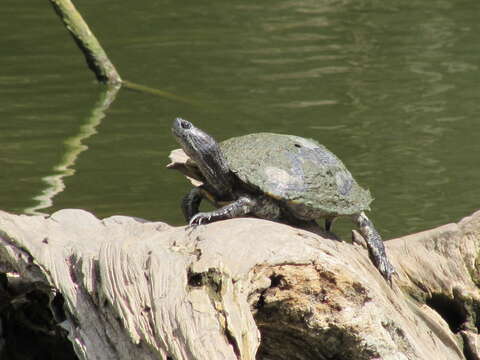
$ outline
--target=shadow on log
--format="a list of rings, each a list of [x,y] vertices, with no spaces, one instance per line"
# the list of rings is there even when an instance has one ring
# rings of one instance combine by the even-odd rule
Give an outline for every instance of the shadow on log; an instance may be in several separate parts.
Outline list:
[[[120,216],[99,220],[83,210],[62,210],[49,217],[17,215],[0,212],[0,266],[4,274],[0,294],[2,314],[0,357],[9,350],[6,314],[15,314],[14,305],[37,303],[37,311],[23,313],[25,327],[38,328],[57,339],[69,338],[78,359],[162,359],[166,360],[221,359],[446,359],[479,359],[478,342],[479,313],[480,309],[478,259],[480,236],[480,211],[459,222],[386,242],[387,251],[398,273],[391,289],[368,259],[367,251],[361,246],[325,239],[318,235],[289,226],[257,219],[246,218],[217,222],[192,229]]]

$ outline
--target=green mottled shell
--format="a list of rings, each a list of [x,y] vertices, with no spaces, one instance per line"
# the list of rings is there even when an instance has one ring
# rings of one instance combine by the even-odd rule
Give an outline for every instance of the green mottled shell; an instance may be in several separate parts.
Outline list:
[[[320,215],[325,216],[350,215],[369,209],[369,205],[372,200],[369,191],[360,187],[340,159],[316,141],[295,136],[266,133],[258,133],[229,139],[219,144],[232,172],[236,174],[241,181],[278,200],[284,201],[290,208],[306,218]]]

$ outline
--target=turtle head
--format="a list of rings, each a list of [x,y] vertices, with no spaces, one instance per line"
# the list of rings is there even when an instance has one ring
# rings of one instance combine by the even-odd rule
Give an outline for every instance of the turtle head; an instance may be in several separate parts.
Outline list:
[[[227,197],[231,194],[233,186],[233,180],[230,170],[217,142],[208,134],[193,125],[192,123],[181,118],[176,118],[173,123],[172,128],[172,133],[176,140],[182,148],[185,153],[194,161],[205,178],[207,187],[213,191],[215,196],[220,199]]]

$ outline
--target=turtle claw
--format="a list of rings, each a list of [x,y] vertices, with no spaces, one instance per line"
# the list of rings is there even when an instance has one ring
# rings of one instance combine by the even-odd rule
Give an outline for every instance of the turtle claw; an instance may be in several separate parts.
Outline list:
[[[391,278],[395,275],[399,276],[394,268],[387,259],[383,259],[379,265],[378,268],[381,274],[385,279],[388,283],[391,288],[393,284],[393,279]]]
[[[190,233],[192,233],[200,224],[201,226],[201,219],[197,221],[195,218],[197,216],[195,216],[191,218],[189,222],[185,228],[185,232],[186,231]]]
[[[210,215],[207,213],[200,212],[195,215],[190,219],[189,224],[190,227],[195,227],[199,225],[205,224],[211,221],[211,215]]]

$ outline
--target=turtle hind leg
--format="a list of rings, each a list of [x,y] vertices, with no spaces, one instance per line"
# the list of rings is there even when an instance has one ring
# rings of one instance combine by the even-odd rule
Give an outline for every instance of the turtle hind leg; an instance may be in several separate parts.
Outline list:
[[[181,208],[186,221],[189,222],[193,216],[199,212],[199,207],[203,197],[201,190],[195,186],[188,194],[183,197],[181,204]]]
[[[362,212],[353,216],[353,219],[357,225],[361,234],[362,234],[365,239],[371,260],[386,280],[391,284],[392,275],[395,273],[395,269],[388,259],[386,254],[385,247],[381,238],[370,219],[366,216],[364,212]]]

